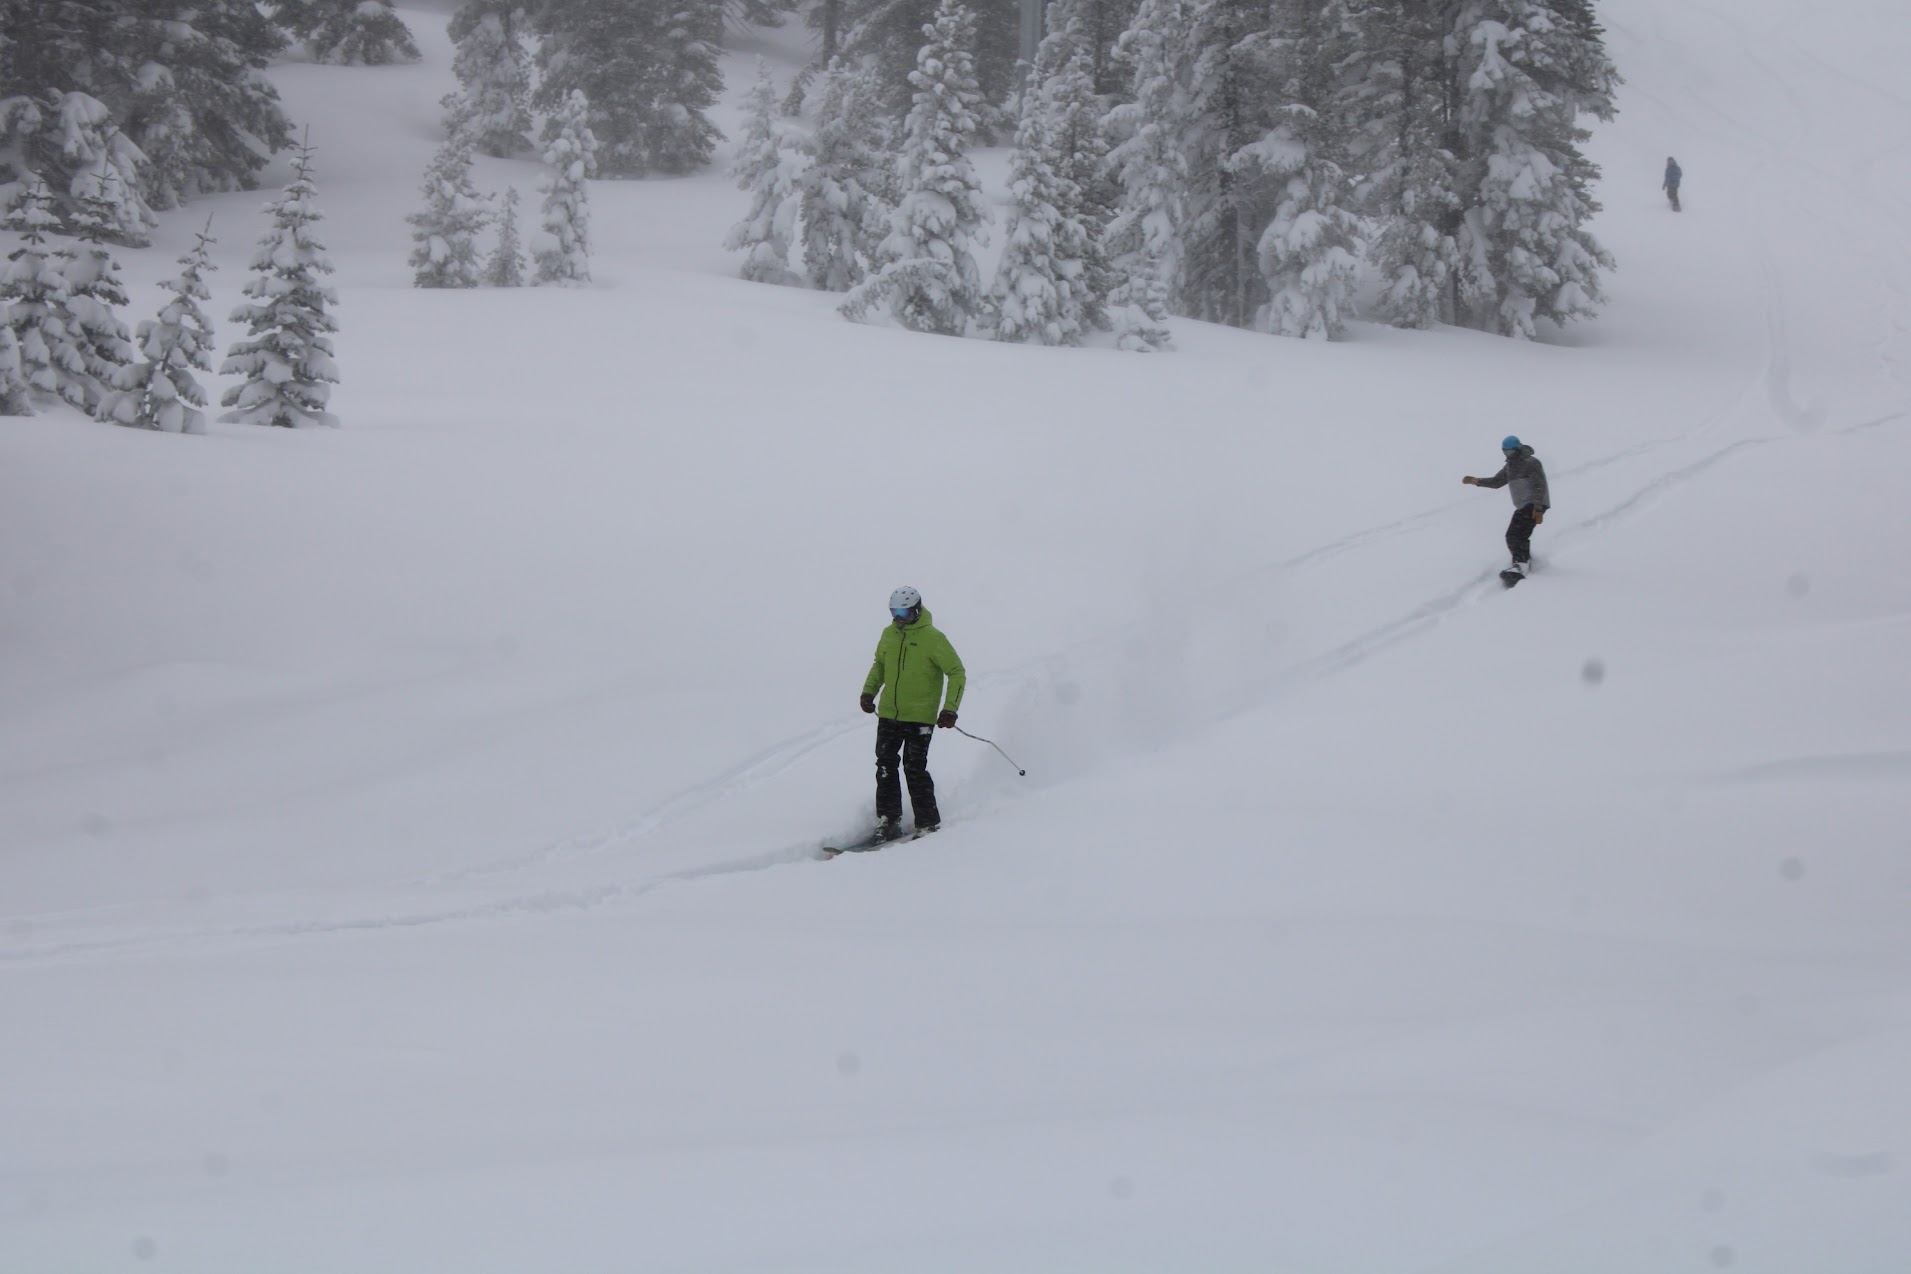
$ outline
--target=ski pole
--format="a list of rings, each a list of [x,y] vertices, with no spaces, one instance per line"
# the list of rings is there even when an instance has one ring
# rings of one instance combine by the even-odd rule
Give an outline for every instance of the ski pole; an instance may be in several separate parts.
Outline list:
[[[957,732],[976,741],[982,742],[994,748],[1017,772],[1021,776],[1026,776],[1027,771],[1018,766],[1001,747],[991,740],[974,735],[958,726],[954,726]]]

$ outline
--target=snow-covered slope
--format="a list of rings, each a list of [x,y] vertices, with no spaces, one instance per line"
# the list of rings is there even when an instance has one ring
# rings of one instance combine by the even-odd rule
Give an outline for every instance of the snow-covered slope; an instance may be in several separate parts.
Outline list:
[[[1368,327],[1328,348],[1180,322],[1174,355],[1030,350],[847,325],[824,295],[743,284],[718,243],[743,200],[721,175],[594,187],[597,288],[454,294],[409,289],[406,229],[449,75],[441,12],[409,11],[425,66],[276,71],[294,117],[310,123],[341,305],[339,431],[143,435],[49,414],[0,430],[0,1016],[0,1269],[255,1271],[1439,1271],[1902,1271],[1910,1261],[1911,673],[1902,491],[1911,454],[1911,97],[1899,85],[1911,18],[1883,3],[1688,5],[1606,0],[1624,114],[1598,134],[1604,240],[1622,262],[1606,318],[1549,346]],[[931,753],[950,823],[936,840],[820,865],[808,853],[864,816],[871,731],[853,703],[894,584],[918,585],[973,674],[962,720],[1030,770],[946,732]],[[1504,432],[1532,441],[1553,476],[1538,577],[1508,594],[1493,579],[1508,502],[1457,480],[1493,468]],[[216,199],[215,314],[237,303],[260,197]],[[197,207],[124,262],[139,311],[199,223]],[[484,162],[479,183],[533,195],[534,166]],[[1667,152],[1685,167],[1685,214],[1667,212],[1655,188]]]

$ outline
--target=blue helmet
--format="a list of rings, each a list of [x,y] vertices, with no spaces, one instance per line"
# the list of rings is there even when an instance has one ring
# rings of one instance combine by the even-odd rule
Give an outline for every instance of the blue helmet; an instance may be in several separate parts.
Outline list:
[[[1521,441],[1516,435],[1508,435],[1503,440],[1501,446],[1503,451],[1516,451],[1520,449],[1522,445]]]

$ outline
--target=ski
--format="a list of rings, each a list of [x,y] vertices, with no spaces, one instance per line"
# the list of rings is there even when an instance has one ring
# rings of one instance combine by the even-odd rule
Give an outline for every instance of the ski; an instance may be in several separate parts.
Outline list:
[[[846,853],[862,853],[878,851],[888,845],[918,840],[933,833],[934,829],[928,830],[917,829],[907,834],[902,834],[886,839],[879,838],[872,835],[856,842],[840,846],[826,845],[819,848],[818,857],[826,861]]]

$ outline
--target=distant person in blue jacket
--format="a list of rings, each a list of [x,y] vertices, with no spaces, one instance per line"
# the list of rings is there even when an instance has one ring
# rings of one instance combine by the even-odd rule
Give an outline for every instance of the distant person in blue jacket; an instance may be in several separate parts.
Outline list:
[[[1680,211],[1679,189],[1683,173],[1674,157],[1668,157],[1662,187],[1668,197],[1671,208],[1676,212]]]

